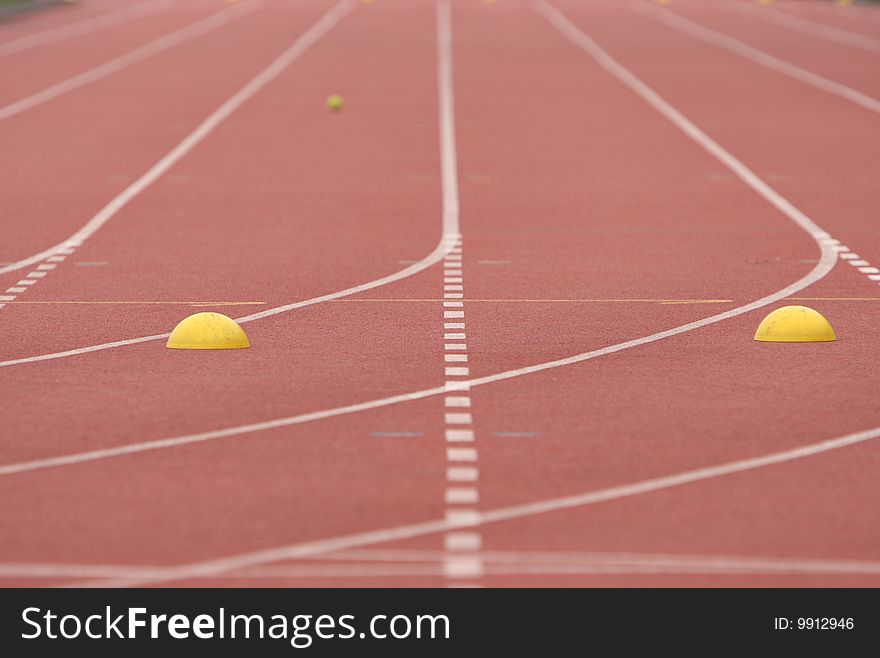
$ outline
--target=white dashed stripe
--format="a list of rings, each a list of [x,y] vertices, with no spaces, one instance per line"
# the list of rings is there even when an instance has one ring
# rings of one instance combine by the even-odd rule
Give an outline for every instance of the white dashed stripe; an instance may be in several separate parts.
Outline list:
[[[452,429],[445,429],[445,435],[447,442],[472,442],[476,439],[473,430]]]
[[[826,244],[839,253],[839,258],[855,268],[861,273],[867,275],[867,278],[872,281],[880,281],[880,268],[871,265],[870,262],[862,258],[857,254],[851,251],[847,246],[840,243],[840,241],[832,238],[823,238],[821,241]]]
[[[482,538],[479,532],[465,531],[456,531],[447,533],[444,538],[444,549],[447,551],[479,551],[482,547]]]
[[[450,447],[447,450],[447,460],[453,462],[476,462],[478,455],[476,448]]]
[[[446,473],[448,485],[443,492],[447,521],[457,527],[479,524],[480,514],[475,507],[479,502],[479,469],[475,466],[479,452],[473,447],[458,447],[462,444],[473,444],[476,440],[472,413],[453,409],[471,409],[470,395],[447,395],[444,399],[444,415],[447,467]],[[476,586],[484,571],[483,560],[479,553],[482,547],[482,536],[478,530],[467,531],[451,530],[443,536],[443,572],[450,586]],[[459,239],[449,251],[443,273],[444,291],[453,290],[457,292],[444,292],[442,305],[444,319],[463,319],[465,315],[461,262],[463,250]],[[445,342],[466,340],[466,333],[443,332],[443,360],[446,377],[469,376],[469,367],[445,364],[464,364],[469,362],[467,342]],[[446,382],[446,390],[468,391],[468,387],[453,380]],[[444,329],[454,328],[448,323],[444,323]]]
[[[63,252],[67,255],[56,255],[46,258],[44,262],[40,263],[35,270],[26,275],[27,278],[19,280],[14,286],[5,290],[6,293],[16,293],[10,294],[0,295],[0,301],[7,302],[11,302],[15,300],[19,294],[27,292],[30,286],[35,285],[49,273],[57,268],[59,263],[63,262],[69,254],[74,253],[75,248],[66,248]],[[4,308],[5,304],[0,304],[0,308]]]

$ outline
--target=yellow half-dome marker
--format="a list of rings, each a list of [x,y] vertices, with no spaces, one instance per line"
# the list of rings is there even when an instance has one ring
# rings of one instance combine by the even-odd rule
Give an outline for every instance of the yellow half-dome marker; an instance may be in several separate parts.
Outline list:
[[[211,312],[201,312],[190,316],[181,321],[173,330],[166,344],[166,348],[177,349],[202,350],[238,349],[251,347],[249,341],[244,331],[234,320],[222,314]]]
[[[759,325],[753,340],[768,342],[828,342],[836,340],[836,335],[829,321],[820,313],[808,307],[796,305],[783,307],[775,310],[765,317]]]

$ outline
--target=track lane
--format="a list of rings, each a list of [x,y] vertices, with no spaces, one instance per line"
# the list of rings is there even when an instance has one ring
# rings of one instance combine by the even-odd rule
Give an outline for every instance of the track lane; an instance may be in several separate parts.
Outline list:
[[[437,126],[426,122],[405,124],[405,116],[418,112],[436,116],[436,79],[423,73],[436,71],[431,7],[405,12],[386,33],[399,44],[386,53],[364,34],[380,34],[386,16],[365,12],[351,28],[341,25],[339,32],[250,106],[133,206],[88,245],[101,247],[91,258],[109,259],[106,268],[78,267],[68,263],[21,297],[35,301],[68,296],[200,299],[207,295],[242,300],[270,288],[283,297],[315,294],[395,269],[399,258],[428,252],[437,240],[442,221]],[[296,409],[318,408],[353,396],[356,389],[391,391],[395,385],[419,386],[429,369],[414,367],[401,374],[383,364],[396,353],[393,343],[408,345],[407,332],[433,316],[428,307],[336,304],[322,313],[309,308],[248,326],[255,349],[239,353],[193,355],[170,351],[158,342],[82,361],[83,369],[70,370],[58,362],[59,387],[73,395],[58,407],[88,405],[116,440],[141,431],[129,421],[130,408],[79,396],[77,383],[111,376],[138,404],[137,417],[160,433],[174,432],[180,423],[193,430],[228,414],[231,421],[256,419],[292,402]],[[75,344],[102,331],[126,334],[151,322],[169,330],[182,316],[202,309],[176,306],[10,304],[3,310],[17,326],[15,350],[69,340]],[[333,76],[361,107],[350,115],[330,115],[323,107],[324,85],[309,81]],[[234,402],[241,394],[212,375],[213,366],[228,366],[230,381],[260,373],[275,383],[253,392],[253,405]],[[216,397],[206,396],[199,416],[163,412],[186,404],[186,390],[217,390]],[[23,369],[14,379],[4,378],[3,389],[21,400],[40,381]],[[384,99],[399,92],[401,84],[415,92],[413,105],[401,103],[394,112],[384,108]],[[47,432],[37,400],[20,416],[22,432],[34,421]],[[206,368],[179,374],[178,370],[194,356],[207,357]],[[425,194],[426,183],[407,180],[411,171],[430,172],[433,190]],[[142,272],[158,266],[175,275],[144,282]],[[339,357],[339,344],[326,336],[345,337],[344,354],[358,354],[362,360]],[[407,350],[424,345],[428,334],[415,333]],[[267,123],[266,115],[286,107],[278,123]],[[394,155],[378,163],[373,155],[384,148]],[[55,439],[47,440],[24,449],[46,450]],[[134,368],[143,370],[150,381],[130,378]],[[96,417],[84,412],[80,417],[85,429]],[[64,430],[49,432],[63,445]],[[333,364],[322,373],[314,371],[320,363]],[[437,283],[432,272],[421,280]],[[205,210],[204,199],[218,199]],[[216,246],[204,253],[207,239]],[[345,144],[346,157],[336,157]]]
[[[75,235],[78,242],[88,236],[77,234],[86,218],[92,217],[112,199],[118,199],[146,170],[183,139],[211,113],[292,43],[290,29],[301,35],[331,7],[333,3],[316,0],[289,9],[277,4],[239,20],[221,33],[216,32],[135,65],[123,76],[111,76],[0,124],[0,133],[8,144],[0,169],[10,184],[9,200],[3,211],[8,241],[0,272],[7,281],[19,272],[54,252],[51,247]],[[56,183],[51,196],[44,195],[42,181],[50,179]],[[266,30],[261,41],[254,38],[255,29]],[[44,218],[38,224],[29,220],[36,214]],[[57,204],[64,203],[66,212],[59,214]],[[243,54],[233,52],[232,46],[243,49]],[[116,121],[117,116],[126,116],[126,122]],[[73,122],[78,131],[69,130]]]
[[[112,30],[82,39],[49,44],[37,49],[23,51],[0,58],[0,70],[2,74],[2,87],[0,91],[0,106],[6,106],[103,64],[173,31],[180,29],[227,7],[212,0],[197,0],[191,4],[170,7],[165,11],[119,26]]]
[[[804,34],[733,11],[722,4],[687,4],[685,5],[670,5],[662,9],[697,22],[706,27],[729,35],[772,55],[832,80],[842,83],[874,98],[880,97],[880,78],[877,74],[877,67],[880,62],[880,53],[861,51],[840,43],[831,42]]]

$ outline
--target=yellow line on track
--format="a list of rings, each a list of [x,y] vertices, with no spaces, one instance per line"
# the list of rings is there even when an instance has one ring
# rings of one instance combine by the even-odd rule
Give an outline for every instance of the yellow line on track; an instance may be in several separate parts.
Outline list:
[[[206,301],[91,301],[69,300],[29,301],[18,301],[2,302],[6,304],[54,305],[63,304],[90,305],[176,305],[199,306],[229,306],[252,305],[264,305],[268,302],[256,301],[220,301],[216,302]]]
[[[462,298],[454,299],[437,298],[423,299],[377,298],[373,299],[355,298],[351,299],[336,299],[330,301],[338,303],[435,303],[450,301],[472,303],[646,303],[669,304],[694,304],[717,303],[729,303],[735,301],[726,299],[688,300],[664,299],[526,299],[466,299]]]

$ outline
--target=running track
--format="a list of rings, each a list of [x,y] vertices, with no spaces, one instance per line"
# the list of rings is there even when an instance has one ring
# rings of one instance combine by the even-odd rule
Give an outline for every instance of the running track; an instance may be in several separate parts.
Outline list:
[[[878,125],[880,10],[813,1],[772,3],[610,0],[373,0],[255,0],[152,3],[132,14],[121,0],[81,0],[78,5],[22,16],[0,27],[0,52],[12,41],[37,45],[0,55],[0,110],[60,83],[63,92],[0,120],[1,223],[0,307],[0,578],[5,585],[558,586],[878,586],[880,580],[880,526],[877,512],[880,270]],[[199,309],[244,318],[253,349],[222,352],[166,351],[161,335]],[[750,339],[763,314],[785,303],[805,303],[829,316],[841,340],[830,344],[760,344]],[[343,112],[330,114],[322,103],[333,92],[346,98]]]

